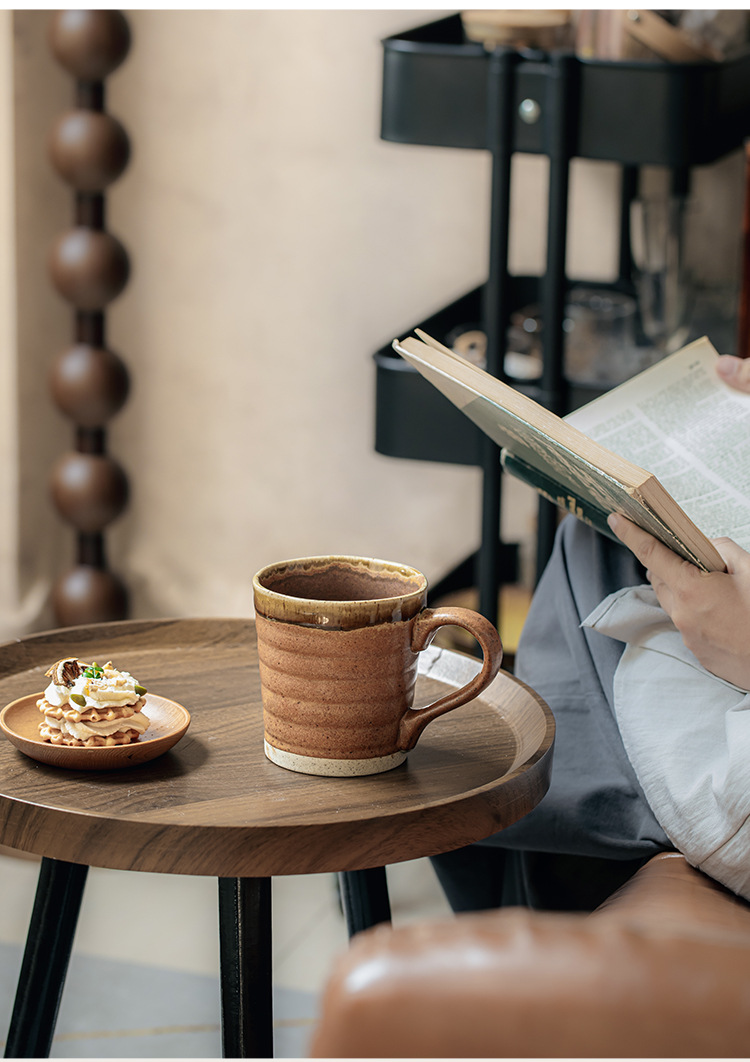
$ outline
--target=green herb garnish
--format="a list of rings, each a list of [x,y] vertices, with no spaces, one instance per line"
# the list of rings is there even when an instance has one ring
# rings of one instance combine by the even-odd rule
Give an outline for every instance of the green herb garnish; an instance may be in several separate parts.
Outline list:
[[[83,673],[84,677],[96,679],[100,679],[104,677],[104,669],[95,662],[85,669]]]

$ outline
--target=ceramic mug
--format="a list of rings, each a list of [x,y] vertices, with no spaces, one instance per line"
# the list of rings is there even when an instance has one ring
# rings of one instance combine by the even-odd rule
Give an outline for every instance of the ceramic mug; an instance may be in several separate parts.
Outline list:
[[[426,608],[427,580],[418,570],[398,563],[361,557],[327,556],[290,560],[269,565],[255,575],[253,585],[264,722],[265,754],[277,765],[302,773],[332,776],[368,775],[389,770],[403,763],[427,724],[436,718],[476,697],[495,677],[502,661],[502,646],[496,628],[480,614],[461,607]],[[482,669],[472,681],[424,708],[412,709],[420,651],[427,647],[439,627],[455,624],[469,631],[479,642],[484,656]]]

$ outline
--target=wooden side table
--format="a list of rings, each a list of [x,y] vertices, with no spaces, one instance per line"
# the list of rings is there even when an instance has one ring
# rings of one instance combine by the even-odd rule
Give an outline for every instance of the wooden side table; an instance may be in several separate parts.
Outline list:
[[[339,871],[350,932],[389,917],[384,866],[453,849],[490,836],[530,811],[548,789],[554,731],[553,715],[539,697],[521,682],[502,672],[479,699],[431,723],[405,765],[388,773],[364,778],[330,779],[291,773],[269,762],[263,754],[262,715],[254,623],[246,619],[121,622],[51,631],[0,646],[0,705],[45,688],[49,664],[67,655],[113,663],[134,674],[150,691],[183,704],[193,716],[187,735],[167,754],[139,766],[110,771],[68,770],[45,765],[23,755],[8,741],[0,741],[0,844],[44,857],[6,1049],[6,1057],[40,1057],[49,1053],[88,867],[214,876],[219,879],[219,901],[223,1046],[226,1057],[273,1055],[271,997],[271,876]],[[464,681],[480,667],[474,659],[447,650],[429,649],[421,656],[416,708]]]

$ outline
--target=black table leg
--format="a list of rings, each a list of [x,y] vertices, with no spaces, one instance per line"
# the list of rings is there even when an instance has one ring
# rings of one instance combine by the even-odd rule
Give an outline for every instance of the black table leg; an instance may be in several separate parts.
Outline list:
[[[43,1058],[49,1056],[59,1007],[70,957],[88,869],[82,865],[42,858],[37,888],[5,1051],[5,1058]]]
[[[271,878],[219,878],[219,926],[223,1056],[229,1058],[254,1057],[273,1058]]]
[[[340,872],[339,877],[340,892],[350,938],[359,932],[382,922],[391,922],[391,913],[385,866],[361,870]]]

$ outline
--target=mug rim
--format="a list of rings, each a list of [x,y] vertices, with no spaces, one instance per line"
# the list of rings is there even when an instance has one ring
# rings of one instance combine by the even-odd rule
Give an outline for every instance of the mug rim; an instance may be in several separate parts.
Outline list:
[[[253,589],[267,595],[275,602],[293,601],[316,607],[319,611],[323,606],[348,606],[395,602],[399,600],[422,596],[427,591],[428,581],[422,572],[409,565],[387,560],[357,555],[315,555],[288,559],[269,563],[257,571],[253,577]],[[400,594],[362,599],[329,599],[303,598],[281,593],[263,585],[261,578],[264,574],[273,570],[281,570],[288,566],[310,564],[314,567],[322,567],[321,562],[338,562],[355,562],[360,566],[375,565],[393,573],[415,576],[419,580],[420,586]]]

